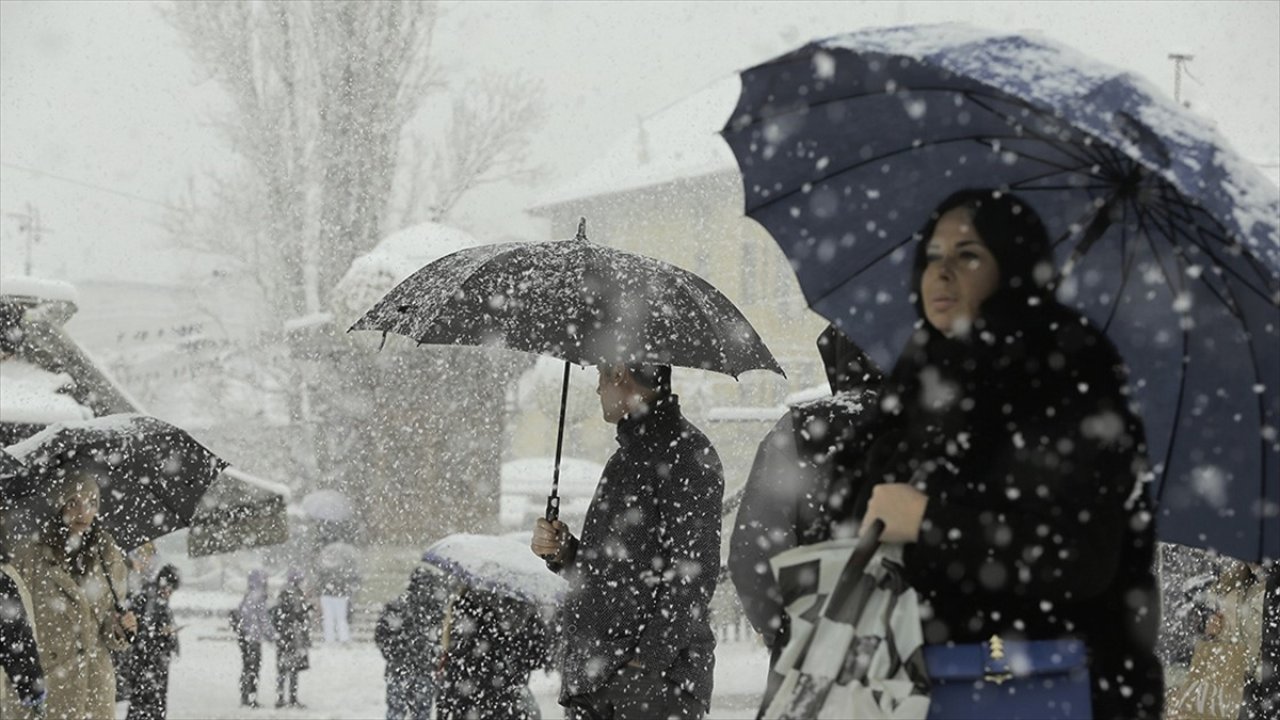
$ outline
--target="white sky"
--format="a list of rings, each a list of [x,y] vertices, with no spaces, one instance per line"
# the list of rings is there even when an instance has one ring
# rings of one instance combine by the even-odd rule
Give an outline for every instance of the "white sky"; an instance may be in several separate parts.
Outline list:
[[[1246,158],[1263,163],[1280,163],[1280,2],[1041,2],[668,2],[454,2],[436,37],[439,54],[460,79],[480,68],[519,68],[544,83],[549,117],[532,150],[545,167],[544,189],[580,170],[638,120],[729,74],[818,38],[868,26],[959,20],[998,29],[1039,31],[1108,63],[1141,74],[1172,94],[1172,51],[1195,54],[1183,93]],[[200,83],[177,38],[150,2],[4,2],[0,2],[0,203],[0,261],[6,274],[20,272],[26,255],[14,214],[36,206],[48,231],[33,255],[36,274],[72,279],[107,276],[166,281],[189,270],[189,261],[168,251],[156,222],[160,208],[194,171],[225,162],[228,153],[206,119],[222,98],[211,82]],[[539,240],[546,227],[521,215],[536,190],[499,187],[470,199],[459,220],[478,236],[516,234]]]

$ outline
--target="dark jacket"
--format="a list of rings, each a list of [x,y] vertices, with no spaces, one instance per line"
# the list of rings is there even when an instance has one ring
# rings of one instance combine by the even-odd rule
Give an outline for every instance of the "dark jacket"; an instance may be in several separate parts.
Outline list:
[[[277,603],[271,610],[271,621],[275,637],[278,668],[294,672],[309,668],[310,628],[311,607],[298,583],[290,582],[280,592]]]
[[[715,639],[709,623],[708,605],[716,585],[719,565],[720,515],[724,481],[720,461],[706,436],[682,417],[677,397],[670,395],[654,403],[645,415],[623,417],[617,428],[618,449],[608,461],[585,518],[581,537],[568,564],[562,570],[570,585],[560,616],[564,639],[561,702],[602,688],[632,658],[709,707],[712,687]]]
[[[1163,676],[1154,648],[1161,613],[1153,572],[1154,528],[1145,484],[1148,474],[1143,428],[1124,398],[1123,364],[1110,342],[1068,309],[1050,302],[1017,318],[990,313],[983,332],[970,341],[947,339],[926,325],[911,342],[882,391],[881,413],[864,454],[865,489],[854,513],[861,514],[872,485],[882,482],[911,482],[928,495],[919,541],[905,547],[906,576],[934,613],[924,624],[926,643],[975,643],[996,635],[1037,639],[1077,636],[1086,640],[1091,657],[1095,718],[1159,718],[1162,705]]]
[[[16,701],[28,706],[33,706],[42,700],[45,692],[43,672],[33,631],[32,618],[28,616],[18,582],[9,573],[9,567],[6,563],[0,570],[0,666],[6,678],[0,678],[0,683],[9,683],[16,696]]]
[[[400,597],[387,603],[380,614],[375,628],[374,637],[375,643],[386,662],[385,675],[390,676],[403,674],[410,656],[409,634],[411,630],[407,625],[406,598]]]
[[[131,691],[130,718],[163,717],[171,657],[180,651],[173,615],[168,600],[160,595],[156,585],[150,582],[137,599],[135,611],[138,618],[138,628],[134,643],[129,650],[125,664]]]
[[[510,720],[524,720],[537,716],[536,709],[528,706],[528,682],[533,671],[546,665],[547,638],[545,628],[534,607],[525,602],[485,591],[467,590],[453,604],[449,647],[438,697],[440,718],[450,720],[472,718],[504,718]]]
[[[848,486],[832,482],[842,471],[837,462],[846,457],[839,451],[855,437],[859,422],[876,398],[867,388],[880,383],[880,372],[866,355],[833,327],[828,327],[817,341],[833,396],[791,407],[759,445],[734,522],[728,564],[730,575],[747,617],[770,649],[777,649],[786,643],[789,622],[776,581],[769,567],[769,559],[785,550],[829,539],[831,522],[828,505],[841,506],[847,496],[830,498],[832,487],[848,492]]]

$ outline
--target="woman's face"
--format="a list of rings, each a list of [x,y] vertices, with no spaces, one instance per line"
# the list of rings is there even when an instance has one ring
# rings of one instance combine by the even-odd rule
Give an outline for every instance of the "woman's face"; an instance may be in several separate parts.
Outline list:
[[[921,281],[921,297],[926,319],[935,329],[949,337],[966,334],[979,313],[981,305],[999,286],[999,271],[996,260],[972,225],[970,213],[966,208],[955,208],[942,215],[926,245],[926,264]]]
[[[99,490],[97,484],[91,481],[86,481],[80,483],[68,497],[62,507],[62,520],[72,534],[82,534],[90,528],[99,511]]]

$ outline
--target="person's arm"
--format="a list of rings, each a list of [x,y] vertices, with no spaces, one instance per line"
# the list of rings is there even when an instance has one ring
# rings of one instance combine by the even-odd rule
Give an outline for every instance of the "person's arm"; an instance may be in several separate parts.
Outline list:
[[[976,593],[1002,594],[1014,591],[1051,600],[1092,598],[1106,589],[1114,579],[1131,512],[1126,508],[1143,468],[1130,427],[1116,433],[1124,415],[1110,410],[1105,403],[1086,403],[1073,412],[1061,410],[1053,420],[1023,427],[1003,458],[993,458],[981,467],[981,480],[1005,491],[1015,501],[1004,511],[989,507],[973,507],[931,492],[922,518],[918,540],[903,549],[907,578],[918,588],[967,579]],[[960,478],[939,478],[943,484]]]
[[[673,472],[666,481],[658,485],[661,529],[668,561],[663,574],[663,581],[656,588],[654,610],[639,637],[635,656],[631,662],[647,669],[661,671],[673,665],[681,649],[687,646],[698,624],[707,622],[704,614],[715,588],[719,571],[720,533],[720,505],[723,495],[723,472],[714,451],[709,449],[698,457],[684,458],[678,467],[684,472]]]
[[[773,647],[782,628],[785,612],[782,598],[768,560],[778,553],[797,546],[796,519],[797,494],[809,490],[799,487],[802,471],[795,443],[792,418],[788,412],[759,444],[753,465],[746,481],[741,502],[733,525],[728,563],[729,573],[747,618],[768,647]]]

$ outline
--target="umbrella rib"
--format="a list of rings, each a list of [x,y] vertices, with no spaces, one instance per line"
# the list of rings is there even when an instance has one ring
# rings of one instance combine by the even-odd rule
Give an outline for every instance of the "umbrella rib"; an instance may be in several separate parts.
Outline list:
[[[855,163],[837,168],[821,176],[807,181],[805,185],[827,182],[847,172],[853,171],[875,162],[920,149],[912,146],[899,148]],[[762,209],[789,199],[804,192],[803,186],[770,198],[748,208],[748,213],[758,212]],[[935,147],[956,143],[976,142],[981,145],[984,138],[995,138],[1018,139],[1013,137],[999,136],[985,136],[975,135],[952,138],[931,142],[928,146]],[[1074,168],[1054,165],[1062,171],[1072,171]]]
[[[1244,342],[1249,346],[1248,360],[1253,373],[1254,385],[1266,386],[1263,380],[1254,347],[1252,333],[1245,333]],[[1266,486],[1267,449],[1265,443],[1258,443],[1259,467],[1264,471],[1259,474],[1261,496],[1265,498]],[[1255,393],[1257,400],[1257,409],[1259,421],[1265,422],[1266,410],[1264,393]],[[1224,284],[1224,291],[1231,296],[1232,303],[1229,307],[1240,307],[1230,284]],[[1263,551],[1264,538],[1260,532],[1258,541],[1259,557]],[[1173,443],[1171,442],[1166,454],[1171,456]],[[1158,501],[1163,493],[1164,482],[1157,496]],[[1233,313],[1238,319],[1243,320],[1242,315]],[[1179,410],[1181,403],[1181,392],[1179,398]],[[1169,471],[1167,464],[1165,470]]]
[[[1179,379],[1176,403],[1173,414],[1174,422],[1165,450],[1163,464],[1164,472],[1168,472],[1172,465],[1173,452],[1180,429],[1180,424],[1177,420],[1181,416],[1187,381],[1186,364],[1189,358],[1190,332],[1181,322],[1182,351],[1179,361],[1180,370],[1178,374]],[[1163,262],[1159,251],[1147,228],[1147,222],[1149,215],[1152,225],[1156,224],[1156,218],[1145,208],[1135,203],[1140,238],[1144,238],[1168,284],[1177,290],[1181,285],[1181,275],[1171,277]],[[1167,484],[1166,479],[1162,479],[1160,487],[1156,494],[1157,503],[1161,502]],[[1129,203],[1125,204],[1126,216],[1129,210]],[[1174,263],[1178,264],[1176,252]]]
[[[850,282],[861,276],[865,272],[875,265],[884,258],[910,242],[912,236],[908,236],[907,238],[890,247],[878,255],[861,269],[854,273],[847,276],[834,286],[826,290],[820,295],[809,303],[811,308],[829,297]]]
[[[1201,281],[1203,285],[1221,304],[1230,314],[1238,320],[1244,320],[1233,298],[1225,297],[1214,285],[1210,283],[1207,274]],[[1172,235],[1176,235],[1177,225],[1172,222],[1162,223],[1154,212],[1144,211],[1144,216],[1150,215],[1151,224]],[[1217,258],[1208,248],[1203,246],[1188,235],[1185,239],[1189,242],[1202,249],[1217,262]],[[1148,243],[1156,253],[1154,242],[1148,237]]]
[[[1012,97],[1004,98],[988,94],[969,91],[963,94],[976,105],[1011,126],[1020,127],[1038,141],[1061,148],[1063,154],[1083,163],[1090,159],[1088,146],[1048,136],[1029,127],[1015,116],[995,108],[985,100],[1001,100],[1030,111],[1042,117],[1053,117],[1043,109],[1021,99]],[[1071,130],[1084,135],[1083,131],[1068,124]],[[1083,156],[1078,156],[1067,149],[1084,152]],[[1099,143],[1099,147],[1105,147],[1104,143]]]
[[[1215,263],[1216,267],[1236,278],[1249,290],[1274,306],[1276,302],[1266,289],[1260,289],[1254,286],[1254,282],[1242,274],[1228,263],[1222,261],[1217,250],[1209,243],[1191,234],[1179,225],[1171,222],[1164,226],[1171,236],[1177,236],[1205,252]],[[1249,253],[1242,250],[1242,255],[1245,261],[1256,270],[1260,270]],[[1226,236],[1212,238],[1223,242],[1231,242]],[[1199,227],[1191,218],[1186,218],[1190,224],[1194,224]],[[1266,280],[1264,276],[1261,281],[1266,285]]]

